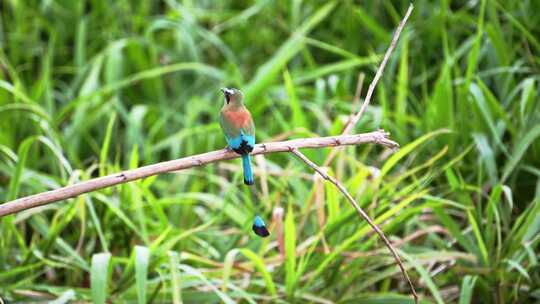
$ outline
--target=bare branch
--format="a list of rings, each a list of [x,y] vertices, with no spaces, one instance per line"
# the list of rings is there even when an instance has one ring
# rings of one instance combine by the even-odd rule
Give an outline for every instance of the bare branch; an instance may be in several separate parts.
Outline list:
[[[81,194],[144,178],[151,176],[169,172],[182,170],[207,164],[239,157],[235,152],[225,149],[214,151],[150,165],[110,175],[97,178],[49,191],[17,199],[0,205],[0,217],[31,208],[75,197]],[[320,138],[305,138],[279,142],[264,143],[256,145],[252,153],[254,155],[279,152],[290,152],[290,147],[301,148],[314,148],[331,147],[345,145],[355,145],[369,143],[379,144],[391,148],[397,148],[399,145],[387,138],[389,134],[381,130],[374,132],[352,135],[324,137]]]
[[[416,303],[418,303],[418,296],[412,283],[399,256],[394,248],[383,232],[372,220],[368,215],[357,203],[342,184],[336,179],[328,174],[309,159],[296,148],[292,147],[289,150],[305,163],[316,171],[320,175],[326,180],[327,180],[336,186],[340,192],[344,195],[360,216],[365,219],[372,228],[379,236],[383,241],[392,254],[402,273],[405,278],[410,286],[412,293]]]

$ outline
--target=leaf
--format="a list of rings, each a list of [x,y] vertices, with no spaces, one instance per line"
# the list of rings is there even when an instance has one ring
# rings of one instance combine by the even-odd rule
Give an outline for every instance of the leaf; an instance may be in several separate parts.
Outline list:
[[[65,157],[63,156],[61,151],[51,140],[44,136],[33,136],[24,140],[19,147],[17,154],[18,154],[17,164],[16,166],[14,175],[10,179],[8,195],[7,196],[8,200],[12,200],[16,198],[19,192],[20,186],[22,182],[22,178],[25,166],[28,158],[28,154],[31,147],[34,142],[38,141],[42,143],[52,151],[58,162],[61,170],[61,174],[65,174],[64,170],[71,174],[72,170],[71,166]]]
[[[528,273],[524,267],[514,260],[510,259],[505,259],[504,262],[506,262],[508,264],[509,268],[509,270],[514,269],[518,271],[522,276],[526,278],[528,282],[531,282],[531,279]]]
[[[463,231],[458,223],[451,218],[447,213],[445,209],[441,207],[436,207],[438,208],[433,208],[433,210],[438,219],[450,233],[451,236],[457,240],[459,244],[465,248],[469,252],[474,252],[476,248],[470,239],[464,235]]]
[[[45,118],[49,117],[46,111],[36,102],[31,99],[18,87],[14,86],[10,83],[0,79],[0,89],[4,89],[6,91],[10,93],[15,97],[26,103],[31,104],[27,107],[23,106],[20,107],[28,110],[32,109],[32,112],[34,112]],[[13,106],[18,107],[15,103]]]
[[[340,73],[356,68],[369,65],[370,64],[375,64],[379,62],[382,56],[374,55],[364,57],[360,57],[353,59],[348,59],[332,63],[325,64],[312,69],[300,71],[295,73],[294,81],[294,85],[298,86],[304,84],[314,81],[320,80],[329,75]]]
[[[225,259],[223,265],[223,281],[222,288],[223,292],[226,292],[230,281],[230,277],[232,270],[232,269],[236,256],[240,251],[240,250],[235,248],[231,250],[226,254]]]
[[[372,13],[367,12],[360,6],[356,6],[354,10],[354,14],[357,15],[356,17],[362,24],[365,27],[381,41],[387,42],[390,37],[388,31],[380,24],[379,24],[377,19],[373,17]]]
[[[474,289],[476,282],[478,278],[479,277],[475,276],[466,275],[463,279],[461,287],[460,295],[459,300],[459,304],[470,304],[471,302]]]
[[[92,302],[95,304],[104,304],[107,298],[108,292],[108,287],[109,267],[111,255],[110,253],[100,253],[92,255],[91,270],[91,290]]]
[[[80,89],[79,94],[81,96],[87,95],[92,93],[96,91],[100,86],[99,76],[103,65],[103,55],[101,54],[96,57],[92,62],[90,71]],[[78,114],[80,115],[84,115],[84,112],[79,111]]]
[[[74,60],[75,66],[79,67],[83,66],[86,60],[86,46],[89,46],[86,40],[88,29],[88,25],[87,19],[88,18],[84,17],[79,19],[77,26],[77,33],[75,36],[75,43]]]
[[[286,288],[286,292],[289,297],[292,297],[295,289],[296,283],[296,230],[293,210],[291,203],[289,205],[285,221],[285,253],[286,257],[285,264],[285,271],[286,277],[285,282]]]
[[[104,203],[117,217],[123,221],[126,226],[127,226],[135,233],[140,237],[142,237],[142,235],[138,228],[136,226],[131,220],[129,216],[120,208],[118,204],[112,201],[108,196],[98,193],[97,193],[93,195]]]
[[[102,143],[102,146],[100,154],[100,165],[99,169],[100,173],[100,177],[106,175],[106,168],[109,149],[110,143],[111,141],[113,128],[116,117],[116,113],[113,113],[111,116],[107,125],[106,131],[104,139]]]
[[[471,83],[474,76],[477,68],[477,64],[479,60],[480,49],[482,44],[482,39],[484,32],[484,21],[486,2],[485,0],[481,1],[480,11],[478,15],[478,19],[476,28],[477,30],[471,50],[468,55],[467,60],[467,66],[465,76],[465,88],[467,89]]]
[[[226,294],[217,289],[213,283],[213,282],[209,281],[199,270],[184,264],[180,264],[178,267],[183,270],[189,275],[194,276],[199,279],[210,289],[220,298],[222,304],[223,303],[230,304],[234,304],[235,302]]]
[[[0,106],[0,114],[6,113],[6,115],[10,115],[12,111],[18,111],[27,112],[30,114],[36,115],[42,118],[48,122],[51,121],[51,120],[47,112],[37,104],[15,103],[17,104],[8,104]],[[0,80],[0,88],[2,88],[2,80]]]
[[[11,176],[8,190],[9,189],[7,197],[8,201],[16,199],[19,192],[23,171],[28,157],[28,153],[31,146],[38,137],[39,136],[33,136],[24,140],[19,147],[17,152],[18,158],[16,167],[13,176]]]
[[[148,268],[150,255],[150,251],[147,247],[139,246],[135,246],[135,265],[136,279],[137,291],[138,303],[143,304],[147,303],[146,302],[147,278],[148,272]]]
[[[429,130],[435,130],[443,128],[447,128],[455,132],[454,115],[454,106],[453,87],[451,73],[451,63],[450,59],[447,59],[444,64],[439,76],[435,84],[432,96],[430,97],[428,105],[427,104],[426,120]]]
[[[379,177],[380,181],[401,159],[416,149],[417,147],[433,137],[442,134],[448,133],[451,131],[443,129],[444,130],[439,130],[428,133],[401,148],[398,152],[394,153],[385,163],[381,170]]]
[[[56,299],[48,302],[48,304],[63,304],[72,303],[75,299],[76,301],[76,294],[74,290],[72,289],[68,289],[61,295]]]
[[[327,182],[323,181],[324,191],[325,199],[324,204],[326,207],[328,214],[328,223],[333,223],[337,219],[339,214],[341,214],[340,210],[340,206],[339,202],[341,193],[335,186],[334,184]],[[331,170],[328,170],[327,174],[332,174]]]
[[[395,113],[396,124],[399,130],[406,130],[407,105],[407,101],[409,86],[409,42],[409,35],[406,31],[401,39],[401,46],[399,49],[400,53],[399,68],[397,85]],[[452,103],[452,97],[447,95],[447,101]],[[452,126],[444,126],[447,127],[452,128]],[[448,115],[451,113],[445,113]]]
[[[173,299],[173,304],[182,304],[181,288],[180,273],[178,272],[177,265],[179,264],[177,252],[169,252],[169,258],[172,286],[172,291],[171,291]]]
[[[473,137],[477,148],[480,153],[479,158],[481,162],[483,162],[486,167],[488,173],[488,177],[492,184],[496,183],[498,179],[498,175],[495,156],[493,151],[485,135],[480,133],[473,133]]]
[[[109,247],[107,241],[107,240],[103,232],[102,226],[95,209],[93,201],[91,197],[92,196],[82,196],[82,197],[85,201],[85,205],[88,210],[91,219],[96,231],[99,240],[102,247],[104,251],[109,251]]]
[[[293,125],[298,128],[302,127],[308,129],[309,127],[305,115],[305,111],[304,111],[295,91],[294,85],[291,76],[287,70],[283,71],[283,76],[288,97],[289,103],[291,108],[292,114]]]
[[[398,249],[400,256],[404,257],[409,263],[413,265],[416,270],[420,275],[420,276],[425,283],[438,304],[444,304],[444,301],[436,284],[433,282],[431,274],[414,258],[408,254]]]
[[[266,285],[266,287],[269,293],[273,296],[277,296],[277,293],[275,285],[270,274],[266,268],[264,261],[256,254],[252,251],[250,249],[244,248],[246,249],[240,249],[240,252],[247,258],[252,261],[255,265],[255,266],[261,274]]]
[[[534,78],[526,78],[522,83],[522,91],[520,101],[520,117],[522,125],[526,127],[526,117],[535,112],[534,111],[534,105],[538,100],[534,98],[536,94],[536,86]]]
[[[512,13],[508,12],[502,4],[498,2],[494,2],[504,14],[505,16],[510,22],[512,24],[521,32],[523,36],[527,38],[530,43],[538,50],[536,51],[540,50],[540,42],[536,39],[536,35],[535,35],[528,30],[527,31],[527,27],[520,23],[519,21]]]
[[[540,199],[534,203],[528,206],[532,211],[527,215],[526,220],[524,224],[521,228],[518,236],[523,236],[519,243],[522,244],[527,242],[531,242],[537,236],[540,231]],[[523,214],[526,215],[525,211]]]
[[[478,224],[475,218],[470,210],[467,210],[468,219],[473,231],[477,241],[478,247],[480,251],[481,257],[484,265],[489,265],[489,258],[487,249]]]
[[[536,139],[536,138],[540,136],[540,124],[538,124],[531,129],[523,136],[518,137],[519,141],[514,147],[510,155],[510,159],[505,165],[503,171],[502,181],[504,182],[508,178],[524,155],[528,148]]]

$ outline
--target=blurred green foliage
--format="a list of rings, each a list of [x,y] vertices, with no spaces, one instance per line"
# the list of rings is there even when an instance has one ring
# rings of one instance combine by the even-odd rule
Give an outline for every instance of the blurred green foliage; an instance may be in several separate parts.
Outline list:
[[[232,86],[243,89],[256,122],[258,141],[338,134],[358,105],[352,102],[359,72],[365,73],[364,92],[409,2],[405,1],[256,1],[0,0],[0,198],[1,202],[129,168],[221,148],[226,144],[216,122],[222,102],[219,87]],[[378,146],[349,147],[340,152],[329,168],[399,247],[423,303],[526,303],[540,301],[540,108],[539,101],[540,1],[436,1],[418,0],[368,110],[355,129],[358,133],[384,127],[403,148],[392,156]],[[313,172],[289,154],[272,154],[256,160],[256,190],[243,187],[238,160],[142,180],[1,218],[0,228],[0,297],[9,301],[69,301],[161,303],[276,302],[411,303],[408,287],[385,247],[334,188],[312,178]],[[262,211],[271,225],[272,237],[262,240],[252,234],[249,227],[255,209]],[[322,165],[330,149],[306,151],[312,160]]]

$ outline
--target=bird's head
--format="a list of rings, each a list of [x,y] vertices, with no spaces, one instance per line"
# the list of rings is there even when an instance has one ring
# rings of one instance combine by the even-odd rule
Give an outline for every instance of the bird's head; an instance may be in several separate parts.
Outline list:
[[[235,105],[241,105],[243,101],[243,94],[240,90],[233,88],[222,88],[221,90],[224,95],[225,103],[226,105],[230,104]]]

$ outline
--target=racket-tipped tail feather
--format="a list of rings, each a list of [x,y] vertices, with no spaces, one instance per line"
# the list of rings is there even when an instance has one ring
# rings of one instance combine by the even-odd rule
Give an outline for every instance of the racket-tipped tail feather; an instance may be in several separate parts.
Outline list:
[[[256,234],[261,237],[266,237],[270,235],[270,233],[267,228],[264,222],[261,217],[257,215],[254,220],[252,227],[252,229],[254,232]]]

